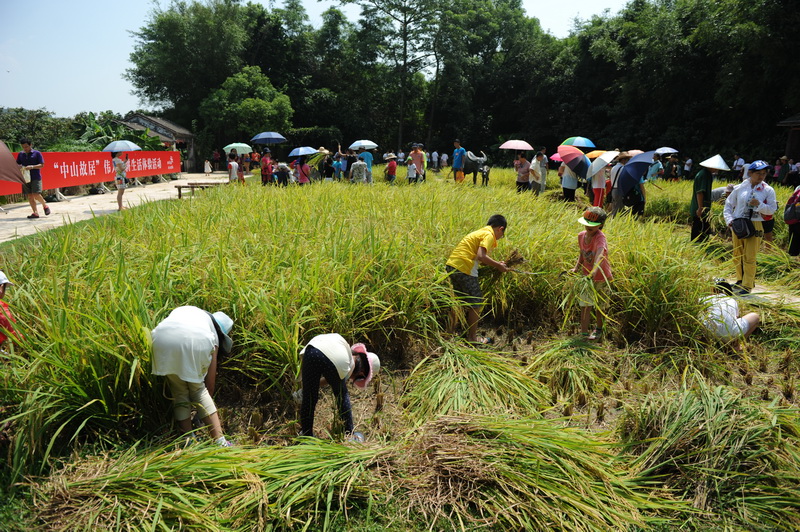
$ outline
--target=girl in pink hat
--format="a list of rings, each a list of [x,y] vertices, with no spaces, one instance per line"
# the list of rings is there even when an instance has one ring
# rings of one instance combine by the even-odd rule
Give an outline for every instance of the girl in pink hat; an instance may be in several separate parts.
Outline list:
[[[367,351],[364,344],[358,343],[351,347],[341,335],[334,333],[319,335],[313,338],[300,353],[302,358],[301,374],[303,387],[298,395],[302,395],[301,416],[301,427],[303,436],[314,436],[313,431],[314,414],[319,395],[320,386],[326,384],[330,385],[336,400],[338,411],[347,436],[353,435],[353,421],[347,382],[349,380],[362,389],[367,387],[380,368],[380,361],[376,354]]]

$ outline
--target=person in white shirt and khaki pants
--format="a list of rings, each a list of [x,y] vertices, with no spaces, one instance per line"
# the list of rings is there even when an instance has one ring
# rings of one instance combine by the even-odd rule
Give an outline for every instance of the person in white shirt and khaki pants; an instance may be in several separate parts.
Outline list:
[[[762,160],[758,160],[748,165],[749,178],[734,188],[726,200],[724,211],[725,222],[730,228],[734,219],[750,217],[756,231],[756,235],[742,240],[732,233],[733,247],[733,260],[736,271],[738,290],[739,295],[749,294],[755,285],[756,263],[756,256],[762,242],[764,216],[770,217],[776,212],[777,208],[776,196],[773,188],[764,182],[769,164]]]

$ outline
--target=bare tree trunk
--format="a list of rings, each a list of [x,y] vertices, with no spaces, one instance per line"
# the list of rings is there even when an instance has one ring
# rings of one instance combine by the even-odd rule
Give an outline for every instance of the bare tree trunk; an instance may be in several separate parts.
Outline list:
[[[426,147],[431,148],[432,131],[435,117],[436,103],[438,98],[439,82],[439,77],[440,61],[437,53],[435,56],[435,64],[436,62],[435,73],[433,83],[433,92],[431,100],[430,110],[428,120],[428,128],[426,136],[425,145]]]
[[[403,135],[405,104],[408,68],[408,33],[407,24],[403,22],[402,31],[403,52],[402,61],[401,84],[401,90],[399,106],[399,115],[398,138],[397,145],[398,149],[402,149],[403,143]]]

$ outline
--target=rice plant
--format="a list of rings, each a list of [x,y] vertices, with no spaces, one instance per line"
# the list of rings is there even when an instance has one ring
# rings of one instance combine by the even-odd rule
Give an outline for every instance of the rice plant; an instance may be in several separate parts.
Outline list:
[[[532,358],[525,372],[548,386],[552,402],[585,403],[587,399],[601,390],[609,384],[609,370],[600,357],[599,347],[578,339],[570,339],[562,341],[555,341],[544,345],[541,352]]]
[[[184,449],[157,448],[146,452],[134,448],[122,454],[78,462],[37,489],[40,517],[50,530],[99,529],[160,530],[189,529],[216,530],[250,530],[311,528],[329,531],[336,516],[366,512],[373,498],[369,471],[383,455],[383,451],[364,447],[357,448],[309,440],[302,444],[289,447],[254,448],[236,447],[224,449],[208,446],[194,446]]]
[[[437,416],[464,413],[478,413],[511,416],[523,415],[536,417],[547,403],[547,394],[541,383],[523,373],[517,361],[488,351],[447,344],[439,354],[425,359],[413,370],[406,384],[409,389],[402,400],[413,424],[418,424]]]
[[[732,525],[779,530],[796,530],[800,525],[800,422],[797,409],[780,407],[774,403],[765,407],[744,398],[734,389],[724,386],[710,387],[701,376],[695,376],[684,388],[675,393],[662,393],[648,398],[625,414],[620,427],[620,435],[628,451],[637,457],[632,466],[637,469],[640,478],[660,482],[687,500],[698,510],[715,512]]]
[[[428,515],[428,520],[444,515],[459,528],[484,528],[508,530],[559,530],[592,531],[623,530],[636,526],[644,526],[652,512],[681,508],[667,499],[652,500],[624,475],[624,468],[606,444],[577,429],[566,428],[551,420],[523,418],[509,419],[496,417],[444,416],[422,427],[412,447],[407,454],[411,476],[404,482],[411,487],[410,504]]]

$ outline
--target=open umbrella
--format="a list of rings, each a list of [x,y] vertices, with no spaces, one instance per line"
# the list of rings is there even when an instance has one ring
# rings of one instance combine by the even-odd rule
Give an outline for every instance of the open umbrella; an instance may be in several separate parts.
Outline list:
[[[250,139],[253,143],[266,145],[275,144],[286,142],[287,139],[280,134],[276,132],[262,132]]]
[[[125,140],[118,140],[110,143],[101,150],[107,152],[116,152],[137,151],[141,151],[141,148],[133,142]]]
[[[633,187],[639,185],[643,177],[653,162],[653,156],[656,151],[648,151],[637,155],[631,158],[629,162],[621,169],[618,178],[618,187],[623,195],[630,191]]]
[[[562,145],[558,147],[558,152],[561,157],[563,162],[578,176],[585,179],[590,165],[589,159],[576,147],[569,145]]]
[[[583,148],[595,148],[595,144],[589,139],[584,137],[578,136],[574,136],[566,139],[560,144],[564,145],[568,145]]]
[[[239,153],[248,153],[252,151],[252,148],[248,144],[242,143],[231,143],[223,148],[224,152],[229,152],[235,149]]]
[[[521,151],[534,151],[534,148],[530,144],[525,141],[521,140],[509,140],[499,146],[499,149],[505,149]]]
[[[586,153],[586,157],[593,161],[595,159],[599,156],[607,152],[605,151],[607,150],[593,150],[593,151]]]
[[[611,151],[606,151],[597,156],[590,166],[587,175],[587,179],[592,177],[604,168],[614,160],[619,154],[619,152],[613,150]],[[590,156],[587,154],[587,158]]]
[[[549,160],[558,162],[562,162],[562,158],[561,157],[558,153],[555,153],[550,156],[549,155]]]
[[[678,150],[674,149],[675,148],[668,147],[664,146],[666,147],[661,147],[656,150],[655,149],[655,153],[659,155],[674,154],[678,153]]]
[[[20,168],[9,149],[3,141],[0,141],[0,180],[23,184],[25,183]]]
[[[362,139],[363,140],[358,140],[354,142],[354,143],[350,145],[349,149],[355,150],[363,148],[368,150],[373,149],[378,147],[378,145],[370,140]]]
[[[288,157],[297,157],[307,155],[315,154],[319,153],[317,149],[307,146],[303,147],[298,147],[294,149],[289,153]]]

